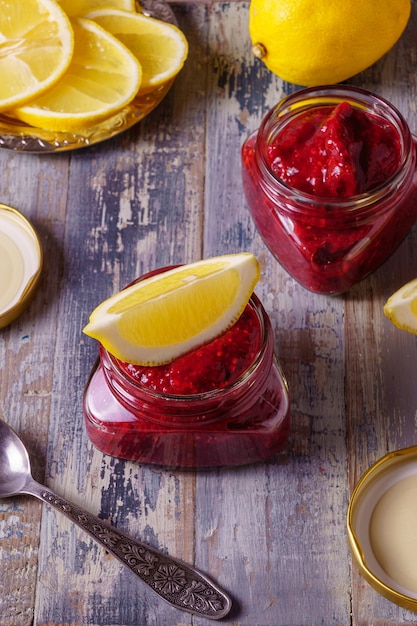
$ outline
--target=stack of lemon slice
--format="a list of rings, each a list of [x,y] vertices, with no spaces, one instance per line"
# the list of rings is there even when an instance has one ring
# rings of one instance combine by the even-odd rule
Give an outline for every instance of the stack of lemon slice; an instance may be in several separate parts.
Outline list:
[[[147,16],[135,10],[135,0],[13,0],[2,7],[0,14],[0,38],[2,42],[2,54],[0,58],[0,112],[40,128],[56,131],[74,131],[92,126],[120,111],[137,96],[148,92],[172,80],[182,68],[189,52],[187,40],[181,31],[175,26]]]

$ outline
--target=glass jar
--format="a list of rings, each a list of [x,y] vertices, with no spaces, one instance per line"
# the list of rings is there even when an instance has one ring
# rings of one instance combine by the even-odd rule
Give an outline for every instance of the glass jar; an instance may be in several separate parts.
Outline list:
[[[289,398],[286,380],[274,355],[274,340],[270,321],[259,299],[253,294],[248,305],[255,312],[260,328],[260,346],[255,356],[240,377],[220,388],[202,393],[186,395],[173,395],[156,392],[127,375],[122,363],[100,346],[99,362],[94,368],[84,394],[84,409],[87,431],[92,443],[104,453],[117,457],[155,465],[185,468],[204,468],[247,464],[269,458],[277,452],[286,441],[289,433]]]
[[[249,136],[242,148],[242,166],[243,186],[248,205],[256,226],[269,249],[280,263],[301,285],[314,292],[328,294],[342,293],[371,273],[391,255],[411,228],[417,217],[416,143],[403,116],[387,101],[367,91],[347,86],[329,86],[301,90],[284,99],[267,113],[258,131]],[[369,191],[348,197],[321,197],[297,189],[282,181],[274,172],[268,157],[268,149],[283,136],[289,124],[323,107],[331,109],[345,102],[377,119],[384,125],[391,125],[398,135],[399,157],[395,170],[386,181]]]

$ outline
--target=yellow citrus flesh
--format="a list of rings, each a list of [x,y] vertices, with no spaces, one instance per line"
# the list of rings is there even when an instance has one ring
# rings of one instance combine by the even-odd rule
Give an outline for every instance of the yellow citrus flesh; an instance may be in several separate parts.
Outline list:
[[[1,3],[0,12],[0,111],[8,110],[31,100],[51,88],[60,78],[69,66],[73,54],[74,40],[71,24],[65,13],[54,0],[10,0]]]
[[[76,17],[72,23],[75,39],[74,54],[70,65],[66,73],[52,89],[27,105],[14,110],[13,115],[29,124],[46,129],[61,131],[72,131],[90,126],[108,117],[121,109],[135,97],[141,83],[141,67],[137,60],[116,38],[92,21]]]
[[[373,64],[393,46],[402,34],[409,20],[411,9],[411,0],[368,0],[361,2],[346,2],[339,0],[251,0],[249,15],[249,28],[254,54],[262,59],[268,68],[284,80],[304,86],[314,86],[339,82],[349,78]]]
[[[188,54],[188,42],[181,30],[171,24],[138,13],[136,14],[115,9],[97,9],[86,14],[87,19],[92,19],[119,39],[135,56],[141,64],[143,73],[140,93],[145,93],[173,79],[183,67]]]
[[[417,279],[414,279],[402,287],[391,296],[387,301],[384,307],[384,312],[387,318],[396,326],[413,334],[417,334]]]
[[[233,325],[243,311],[260,276],[259,264],[255,256],[249,253],[240,253],[211,258],[175,268],[146,278],[118,293],[102,303],[92,312],[89,322],[83,330],[88,335],[96,339],[112,354],[123,361],[141,365],[156,365],[169,362],[181,355],[212,340]]]
[[[107,7],[118,8],[130,11],[135,11],[135,0],[56,0],[58,3],[69,16],[81,16],[93,9]]]

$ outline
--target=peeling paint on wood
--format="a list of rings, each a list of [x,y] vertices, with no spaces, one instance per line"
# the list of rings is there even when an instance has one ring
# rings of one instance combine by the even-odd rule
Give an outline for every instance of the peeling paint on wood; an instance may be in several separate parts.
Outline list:
[[[350,560],[344,518],[351,490],[364,469],[386,452],[417,442],[416,340],[394,328],[383,318],[382,305],[390,293],[417,274],[417,245],[415,228],[387,264],[343,297],[329,298],[308,293],[290,278],[267,251],[250,218],[243,195],[240,176],[240,148],[247,135],[256,129],[268,108],[295,88],[269,73],[251,54],[247,29],[248,2],[185,2],[172,5],[190,44],[190,57],[164,101],[139,125],[105,143],[73,153],[40,156],[0,152],[2,201],[20,209],[38,229],[46,255],[41,285],[29,309],[9,327],[0,331],[0,415],[20,432],[31,453],[35,477],[79,505],[138,538],[202,568],[234,596],[236,608],[224,623],[236,626],[382,626],[417,623],[417,616],[386,601],[364,582]],[[275,329],[277,351],[290,385],[292,404],[292,431],[289,443],[275,459],[255,466],[202,472],[168,471],[113,459],[92,448],[84,429],[81,398],[98,347],[80,332],[93,307],[143,272],[161,266],[239,250],[252,250],[259,257],[263,273],[257,288]],[[67,519],[28,497],[0,501],[0,626],[181,626],[208,623],[169,607],[79,529],[73,527]],[[415,14],[402,40],[377,64],[350,81],[387,97],[403,112],[414,132],[417,128],[414,30],[417,18]]]

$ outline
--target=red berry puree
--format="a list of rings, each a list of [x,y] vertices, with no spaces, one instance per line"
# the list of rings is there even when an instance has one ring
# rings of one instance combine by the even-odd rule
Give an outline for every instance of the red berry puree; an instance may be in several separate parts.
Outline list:
[[[333,108],[323,107],[315,109],[292,121],[272,145],[268,146],[268,157],[271,168],[278,178],[298,190],[318,196],[334,198],[341,197],[350,197],[376,188],[390,178],[396,171],[401,153],[398,133],[392,125],[387,123],[381,118],[353,107],[346,101]]]
[[[408,129],[408,149],[401,134],[403,130],[381,116],[343,100],[339,105],[313,106],[293,115],[286,123],[270,117],[265,126],[247,140],[242,149],[244,191],[254,221],[270,250],[293,277],[310,290],[320,293],[342,293],[375,269],[393,252],[412,226],[417,216],[417,187],[415,164],[415,147]]]
[[[162,394],[187,395],[198,394],[222,388],[234,382],[248,367],[253,361],[260,347],[260,327],[255,313],[251,308],[247,307],[239,319],[229,330],[209,343],[198,348],[166,365],[146,367],[124,363],[120,363],[121,368],[131,377],[147,388]]]
[[[102,451],[113,456],[148,463],[173,467],[211,467],[251,463],[271,457],[285,442],[289,433],[289,403],[286,383],[274,357],[274,341],[270,322],[259,300],[253,295],[248,305],[236,323],[219,337],[165,365],[152,367],[144,367],[121,362],[100,347],[100,363],[88,383],[84,397],[84,409],[88,434],[93,443]]]

